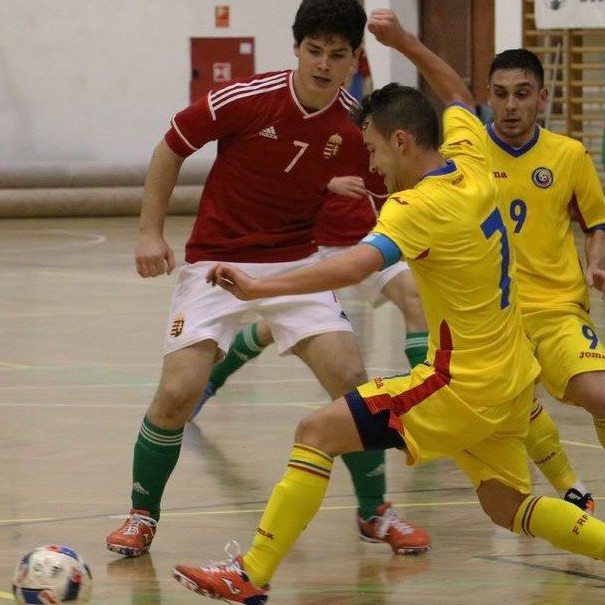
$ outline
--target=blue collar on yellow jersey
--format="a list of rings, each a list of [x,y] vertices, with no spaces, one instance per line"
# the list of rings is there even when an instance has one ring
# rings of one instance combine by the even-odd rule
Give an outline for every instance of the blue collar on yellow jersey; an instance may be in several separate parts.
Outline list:
[[[456,171],[456,166],[453,160],[446,160],[446,164],[444,166],[431,170],[424,174],[422,178],[425,178],[431,176],[440,176],[451,173]]]
[[[540,132],[540,128],[538,124],[535,124],[534,129],[534,133],[531,139],[524,145],[518,148],[513,147],[505,142],[497,136],[493,128],[493,123],[486,125],[488,134],[495,143],[502,149],[514,157],[519,157],[528,151],[537,143]]]

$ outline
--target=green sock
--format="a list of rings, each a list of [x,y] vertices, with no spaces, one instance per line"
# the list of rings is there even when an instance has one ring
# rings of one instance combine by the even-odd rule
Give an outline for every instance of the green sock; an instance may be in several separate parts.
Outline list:
[[[358,513],[363,519],[367,519],[376,514],[376,508],[383,503],[386,490],[385,465],[385,454],[383,450],[350,453],[341,456],[351,475],[359,506]]]
[[[229,349],[224,358],[213,366],[209,380],[219,389],[231,375],[248,361],[259,355],[266,346],[259,342],[257,334],[257,326],[255,322],[245,328],[237,334],[231,344]]]
[[[134,449],[133,472],[133,482],[131,496],[133,508],[147,510],[154,519],[159,520],[160,512],[160,503],[165,486],[178,460],[183,436],[183,429],[169,430],[156,427],[145,416]]]
[[[428,332],[408,332],[406,335],[405,352],[411,368],[412,368],[426,360],[428,347]]]

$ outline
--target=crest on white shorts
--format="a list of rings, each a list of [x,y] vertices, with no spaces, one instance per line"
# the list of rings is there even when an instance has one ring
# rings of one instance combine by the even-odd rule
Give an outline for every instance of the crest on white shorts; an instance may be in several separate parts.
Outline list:
[[[181,314],[173,319],[172,325],[170,331],[170,336],[176,338],[182,334],[185,322],[185,317]]]

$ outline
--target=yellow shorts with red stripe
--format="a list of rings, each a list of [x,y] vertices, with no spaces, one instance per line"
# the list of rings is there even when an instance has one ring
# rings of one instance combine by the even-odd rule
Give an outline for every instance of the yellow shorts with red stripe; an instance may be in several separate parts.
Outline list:
[[[365,449],[377,449],[383,447],[397,447],[392,435],[396,430],[404,440],[409,464],[422,463],[439,457],[453,457],[460,468],[469,478],[476,489],[482,481],[496,479],[524,493],[530,493],[530,477],[525,443],[534,393],[534,384],[529,385],[512,401],[490,405],[487,392],[485,405],[470,404],[461,399],[433,368],[421,365],[416,367],[410,375],[374,379],[346,396]],[[386,440],[381,443],[379,435]]]
[[[541,378],[544,385],[553,396],[562,400],[570,379],[579,374],[595,371],[605,371],[605,348],[598,337],[596,329],[588,313],[578,306],[575,310],[563,309],[548,309],[522,313],[525,331],[535,347],[535,355],[542,369]]]

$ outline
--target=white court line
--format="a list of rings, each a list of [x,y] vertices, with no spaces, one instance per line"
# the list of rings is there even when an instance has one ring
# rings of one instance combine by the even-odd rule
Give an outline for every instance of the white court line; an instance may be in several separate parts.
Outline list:
[[[97,282],[119,283],[131,285],[141,285],[144,279],[135,274],[134,263],[132,264],[132,276],[112,275],[105,275],[99,272],[95,266],[88,272],[80,270],[78,271],[62,270],[38,269],[31,270],[39,275],[92,281]],[[173,289],[176,281],[176,273],[169,276],[157,276],[168,278],[163,280],[161,279],[145,280],[145,287],[156,287],[169,288]]]
[[[68,389],[107,388],[139,388],[156,387],[158,384],[157,380],[152,382],[132,383],[101,383],[68,385],[24,385],[0,386],[0,391],[22,390],[38,390],[43,389],[47,390]],[[231,381],[227,384],[234,386],[265,384],[284,384],[318,382],[314,376],[307,377],[286,379],[259,379]],[[47,369],[53,369],[52,365]]]
[[[123,408],[144,409],[148,407],[148,404],[144,403],[138,404],[100,404],[80,402],[74,403],[53,403],[45,402],[41,403],[9,402],[0,402],[0,408],[31,408],[33,407],[42,409],[47,408],[74,408],[78,407],[85,408]]]
[[[142,311],[136,310],[120,312],[118,311],[74,311],[67,309],[64,311],[29,311],[2,313],[1,320],[18,318],[25,319],[39,319],[43,317],[104,317],[102,316],[129,317],[135,314],[138,318],[143,315],[148,315],[154,317],[159,316],[160,312],[152,309],[148,311]],[[94,279],[98,282],[104,280]]]
[[[121,369],[130,368],[160,368],[161,361],[151,363],[129,364],[104,363],[74,364],[27,365],[23,364],[12,364],[9,362],[0,362],[0,371],[5,370],[56,370],[58,371],[72,369],[81,370],[105,368],[108,369],[117,368]],[[296,379],[265,379],[233,380],[229,381],[228,385],[243,385],[261,383],[288,383],[298,381],[307,381],[316,380],[313,376]],[[407,372],[400,369],[370,368],[365,369],[374,376],[388,376]],[[287,370],[296,369],[287,364],[265,364],[262,369],[266,370],[268,369]],[[304,369],[304,365],[297,369]],[[44,388],[42,387],[31,387],[34,388]],[[4,388],[0,386],[0,391]]]
[[[42,403],[38,402],[34,403],[14,402],[0,402],[0,408],[38,408],[42,409],[49,408],[96,408],[109,409],[118,408],[147,409],[148,403],[134,404],[126,404],[118,403],[114,404],[92,403],[79,402],[70,403],[52,403],[46,402]],[[328,403],[327,398],[325,401],[279,402],[241,402],[229,401],[229,408],[236,407],[319,407]]]
[[[16,364],[8,362],[0,362],[0,371],[5,370],[27,370],[32,368],[32,366],[30,366],[22,364]]]
[[[135,363],[123,364],[94,362],[83,364],[84,363],[70,364],[60,364],[36,365],[16,364],[8,362],[4,362],[0,361],[0,371],[3,365],[13,369],[40,370],[59,370],[74,369],[78,370],[95,369],[113,369],[117,367],[121,369],[130,368],[134,369],[141,368],[150,368],[155,369],[160,367],[160,362],[146,363]]]
[[[98,409],[147,409],[148,405],[144,403],[138,404],[129,404],[119,403],[115,404],[89,403],[79,401],[72,403],[42,403],[0,402],[0,408],[11,408],[68,409],[74,408],[75,409],[91,408]],[[243,402],[229,401],[229,408],[239,407],[250,408],[294,408],[317,409],[327,404],[327,400],[320,401],[275,402]],[[561,440],[561,443],[587,449],[601,449],[600,445],[596,445],[589,443],[565,440]]]
[[[601,445],[588,444],[583,442],[579,442],[560,439],[562,440],[560,440],[562,444],[570,445],[592,449],[602,449]]]
[[[68,243],[58,243],[57,245],[45,246],[29,246],[20,249],[14,247],[9,250],[4,251],[0,249],[0,254],[8,254],[12,255],[16,254],[61,251],[90,246],[106,242],[106,237],[101,234],[54,229],[42,230],[9,230],[3,231],[3,233],[9,235],[20,234],[40,236],[44,236],[49,235],[53,236],[84,237],[89,241]]]
[[[16,312],[3,312],[1,316],[2,320],[14,318],[31,319],[54,317],[62,318],[65,317],[83,317],[104,316],[127,317],[135,315],[139,317],[145,315],[154,316],[159,316],[160,310],[145,310],[141,312],[140,310],[135,310],[119,312],[109,310],[105,311],[74,311],[70,309],[62,311]],[[95,278],[96,282],[105,281],[100,279]]]
[[[87,384],[65,385],[25,385],[1,386],[0,391],[7,391],[42,390],[80,389],[97,388],[137,388],[158,387],[158,381],[153,382],[131,383],[99,383]],[[233,381],[228,384],[236,386],[255,384],[283,384],[300,383],[317,382],[313,376],[308,378],[290,379],[262,379],[247,381]]]
[[[25,391],[34,389],[35,390],[70,390],[77,389],[108,388],[138,388],[157,387],[158,382],[151,382],[147,383],[133,383],[125,384],[121,383],[111,384],[92,384],[70,385],[26,385],[4,386],[0,387],[0,391]]]
[[[162,511],[162,517],[220,516],[221,515],[239,515],[263,513],[266,508],[235,508],[235,509],[184,511]],[[477,499],[465,501],[412,502],[400,503],[391,503],[391,506],[399,508],[416,508],[438,506],[444,507],[448,505],[455,506],[478,506],[479,503]],[[322,511],[333,511],[354,510],[358,510],[358,504],[348,505],[329,505],[324,503],[319,510]],[[6,524],[19,522],[24,523],[40,521],[61,521],[61,518],[51,518],[53,519],[13,520],[15,519],[0,520],[0,524]],[[124,520],[129,518],[130,514],[116,514],[106,516],[112,520]]]

